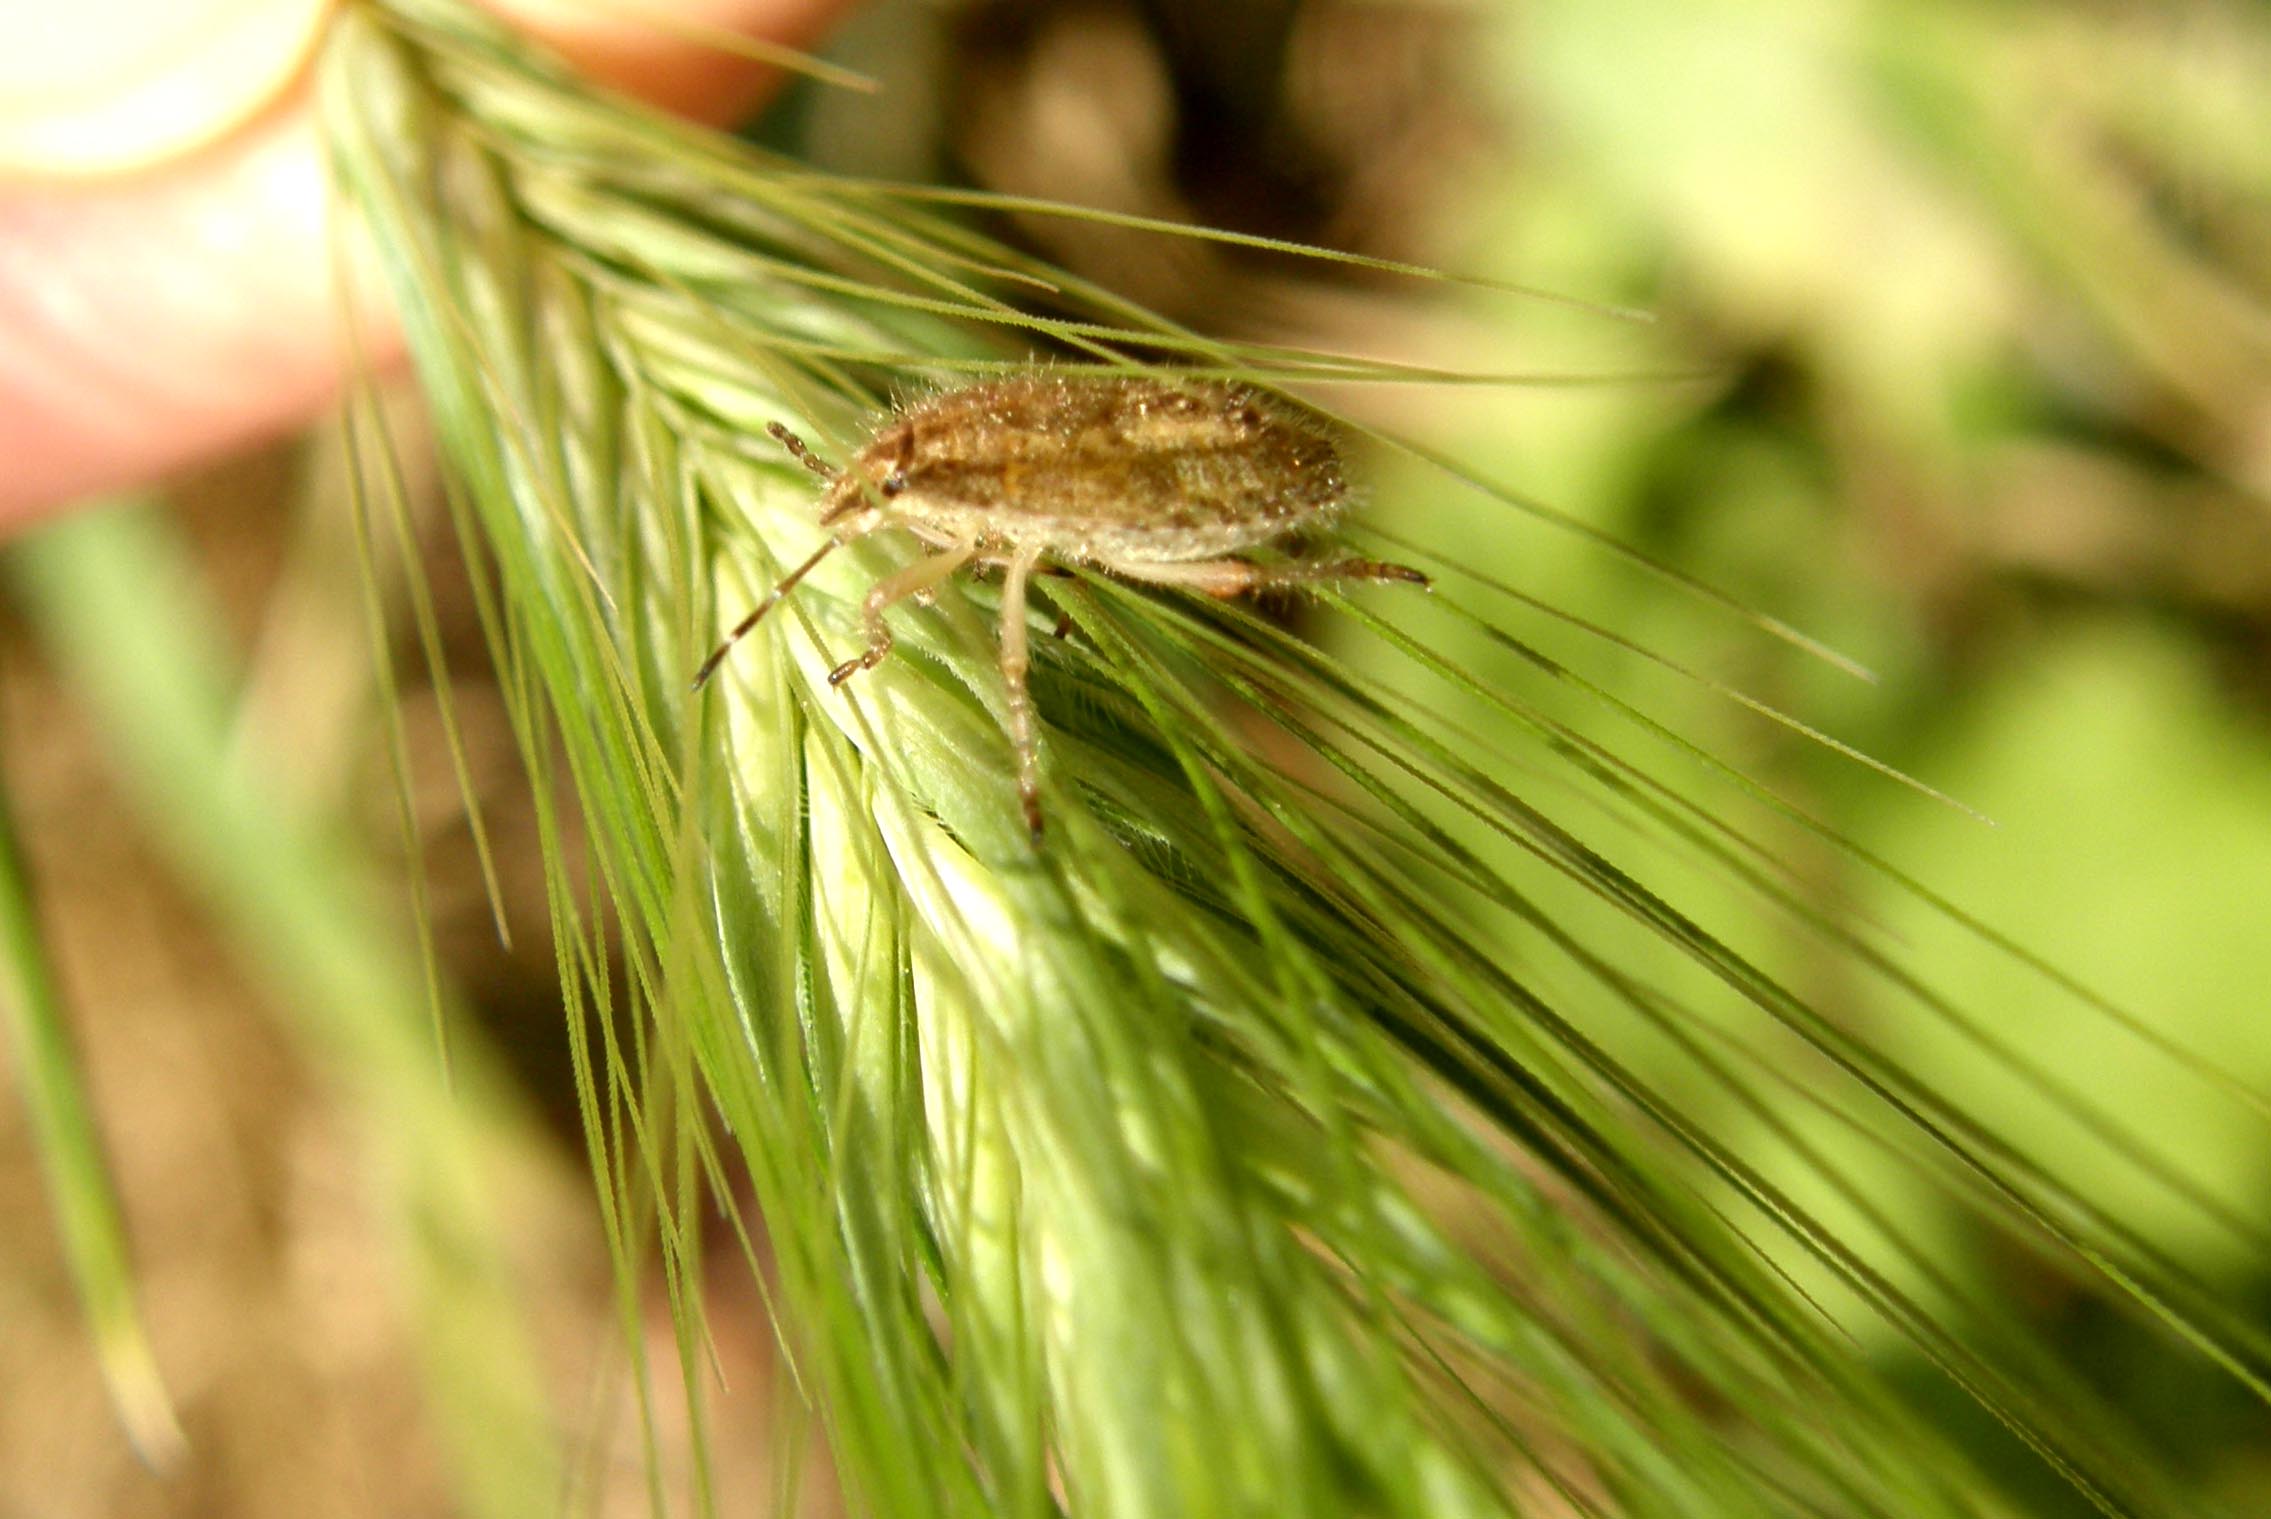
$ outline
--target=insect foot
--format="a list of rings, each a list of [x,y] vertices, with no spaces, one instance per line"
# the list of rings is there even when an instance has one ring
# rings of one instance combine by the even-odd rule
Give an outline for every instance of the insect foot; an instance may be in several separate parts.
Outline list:
[[[868,648],[829,672],[834,687],[884,661],[893,646],[884,614],[901,600],[927,604],[946,580],[965,567],[1004,569],[998,650],[1021,810],[1035,840],[1042,834],[1038,725],[1029,689],[1028,587],[1032,576],[1092,569],[1135,581],[1228,597],[1292,586],[1363,580],[1429,585],[1428,576],[1408,566],[1363,559],[1256,564],[1240,555],[1325,523],[1347,500],[1341,460],[1331,437],[1307,417],[1259,392],[1215,381],[1144,375],[1045,371],[943,391],[907,405],[885,420],[840,470],[829,465],[784,426],[768,428],[795,460],[824,480],[819,521],[832,536],[779,582],[704,661],[693,681],[699,690],[736,644],[831,551],[881,530],[903,530],[933,552],[872,585],[861,604]]]
[[[873,668],[882,661],[889,650],[871,650],[838,665],[831,670],[827,678],[831,687],[840,687],[855,674]]]

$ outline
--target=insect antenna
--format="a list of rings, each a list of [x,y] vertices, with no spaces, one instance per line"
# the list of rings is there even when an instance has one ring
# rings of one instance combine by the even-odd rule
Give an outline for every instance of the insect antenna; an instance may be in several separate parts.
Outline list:
[[[734,646],[813,569],[829,554],[847,540],[842,537],[832,537],[805,560],[776,583],[756,607],[740,621],[702,663],[693,677],[690,689],[698,692]]]
[[[785,447],[791,455],[811,471],[825,480],[835,480],[838,470],[816,456],[802,439],[781,423],[773,422],[767,425],[767,432]]]

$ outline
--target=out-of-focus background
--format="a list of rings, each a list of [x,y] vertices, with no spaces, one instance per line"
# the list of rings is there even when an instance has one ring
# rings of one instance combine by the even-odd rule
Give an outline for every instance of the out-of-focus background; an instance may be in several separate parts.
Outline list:
[[[1336,247],[1559,292],[1590,307],[1436,287],[1051,217],[1002,217],[994,229],[1205,331],[1476,370],[1624,374],[1614,383],[1353,389],[1318,399],[1419,440],[1841,649],[1877,675],[1863,683],[1584,543],[1461,492],[1438,472],[1381,459],[1367,494],[1488,574],[1798,717],[1992,818],[1923,798],[1636,656],[1546,622],[1520,630],[1599,684],[1760,776],[1839,829],[2249,1084],[2271,1085],[2271,97],[2271,14],[2237,0],[2154,6],[1889,0],[1602,0],[1584,5],[1346,0],[1027,0],[945,4],[884,0],[854,22],[836,56],[885,82],[878,98],[795,89],[759,132],[834,168],[989,188]],[[170,1477],[140,1468],[108,1421],[19,1119],[0,1115],[0,1514],[409,1514],[448,1507],[359,1175],[363,1149],[256,976],[222,948],[106,779],[100,748],[20,636],[5,651],[6,767],[65,972],[165,1371],[192,1445]],[[528,805],[477,627],[435,516],[430,554],[473,786],[485,802],[516,947],[497,946],[434,699],[408,676],[404,713],[439,956],[555,1137],[516,1204],[570,1436],[591,1453],[577,1501],[629,1513],[645,1501],[635,1412],[604,1396],[622,1321],[582,1178]],[[335,462],[320,444],[237,462],[184,484],[177,505],[243,650],[244,741],[280,756],[297,798],[403,868],[351,534],[339,526]],[[2136,1126],[2246,1219],[2271,1223],[2265,1133],[2126,1057],[2100,1021],[1795,827],[1772,841],[1795,876],[2104,1112]],[[2206,1493],[2271,1510],[2271,1420],[2229,1382],[2135,1333],[2091,1295],[1970,1233],[1887,1160],[1877,1200],[1955,1276],[1991,1288]],[[1880,1007],[1847,958],[1797,934],[1765,948],[1786,975],[1961,1100],[2023,1132],[2035,1098],[1938,1026]],[[726,1512],[759,1505],[784,1438],[762,1430],[778,1391],[757,1291],[725,1249],[708,1317],[735,1387],[710,1435]],[[2239,1304],[2271,1309],[2271,1282],[2131,1178],[2105,1199]],[[1942,1415],[2004,1468],[2015,1513],[2082,1512],[1971,1412]],[[1676,900],[1709,921],[1747,910],[1717,877],[1698,871]],[[1514,678],[1514,657],[1487,644],[1462,651],[1485,679]],[[660,1295],[640,1305],[658,1356],[675,1355]],[[1865,1345],[1905,1378],[1902,1350]]]

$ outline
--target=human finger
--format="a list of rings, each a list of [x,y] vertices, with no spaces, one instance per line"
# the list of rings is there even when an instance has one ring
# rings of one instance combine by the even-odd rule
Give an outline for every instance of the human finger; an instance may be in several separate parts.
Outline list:
[[[102,73],[86,40],[50,35],[42,45],[59,65],[79,59],[81,90],[46,97],[53,120],[41,120],[25,68],[0,68],[0,172],[13,171],[18,184],[0,191],[0,461],[0,528],[96,492],[128,487],[305,419],[335,393],[346,348],[335,290],[319,142],[296,75],[312,31],[303,0],[155,0],[159,8],[203,10],[212,32],[202,44],[174,29],[169,56],[209,59],[206,73],[181,77],[155,61]],[[657,24],[642,0],[496,0],[495,8],[540,33],[601,80],[709,120],[732,117],[770,83],[763,68]],[[808,43],[849,0],[677,0],[672,17],[792,46]],[[85,0],[43,10],[43,25],[114,31],[154,0]],[[375,352],[391,352],[394,339],[386,330],[365,335]],[[25,178],[44,167],[49,183]]]

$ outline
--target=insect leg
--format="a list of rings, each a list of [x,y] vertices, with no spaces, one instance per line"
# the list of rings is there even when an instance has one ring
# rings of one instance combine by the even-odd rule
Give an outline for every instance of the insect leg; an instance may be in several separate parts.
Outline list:
[[[1039,548],[1026,548],[1008,561],[1001,601],[1001,667],[1007,689],[1009,730],[1017,761],[1019,798],[1030,834],[1037,841],[1044,830],[1039,803],[1038,761],[1035,716],[1027,682],[1030,660],[1027,621],[1027,586],[1041,552]]]
[[[1068,566],[1051,563],[1037,564],[1033,571],[1034,576],[1060,580],[1077,579],[1077,572]],[[1068,611],[1060,615],[1051,636],[1060,640],[1070,635],[1076,625],[1075,620]],[[996,558],[979,560],[975,572],[984,577],[994,569],[1006,566],[1008,561]]]
[[[1245,590],[1261,590],[1306,583],[1354,580],[1399,582],[1429,587],[1433,582],[1425,572],[1402,564],[1357,558],[1328,562],[1292,562],[1263,566],[1248,566],[1252,576]]]
[[[831,685],[839,685],[861,670],[872,669],[888,656],[894,642],[884,616],[886,609],[899,600],[925,594],[966,564],[976,553],[975,541],[966,540],[951,549],[935,554],[876,582],[863,598],[862,611],[870,645],[861,655],[836,667],[828,677]]]
[[[1182,563],[1108,561],[1103,567],[1126,578],[1161,584],[1190,587],[1223,598],[1285,586],[1340,580],[1375,580],[1431,585],[1430,577],[1418,570],[1398,564],[1356,558],[1327,562],[1296,561],[1262,566],[1242,559],[1223,559]]]

